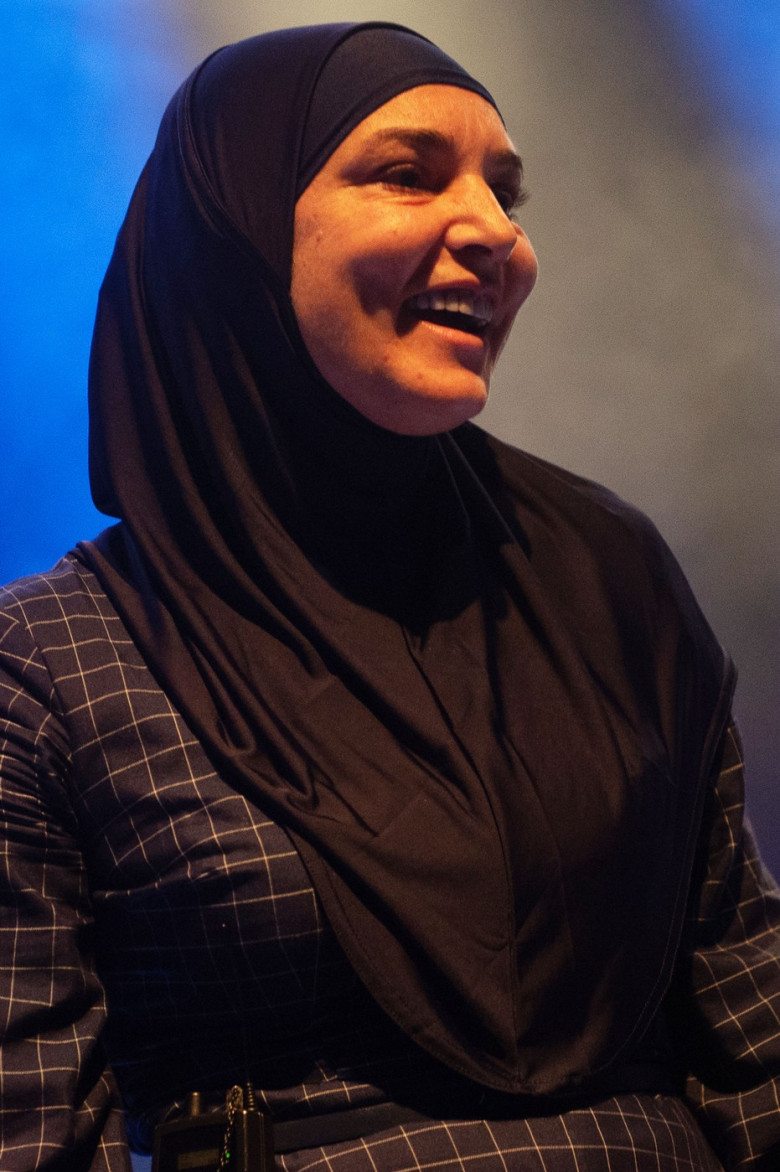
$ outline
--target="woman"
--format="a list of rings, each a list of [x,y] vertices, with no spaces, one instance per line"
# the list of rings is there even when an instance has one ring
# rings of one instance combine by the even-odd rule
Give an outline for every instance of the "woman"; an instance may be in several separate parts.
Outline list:
[[[92,485],[98,506],[121,523],[5,595],[2,626],[3,800],[10,923],[4,1084],[7,1167],[127,1168],[119,1089],[133,1147],[149,1151],[156,1125],[179,1118],[189,1091],[219,1107],[233,1084],[251,1080],[274,1123],[278,1163],[288,1169],[667,1169],[770,1168],[778,1161],[778,902],[741,823],[739,749],[728,715],[734,676],[666,548],[645,519],[602,489],[497,442],[468,422],[484,405],[494,362],[537,271],[531,247],[512,215],[522,196],[520,163],[489,93],[428,41],[393,25],[298,28],[253,39],[213,54],[174,97],[133,198],[100,296],[90,375]]]

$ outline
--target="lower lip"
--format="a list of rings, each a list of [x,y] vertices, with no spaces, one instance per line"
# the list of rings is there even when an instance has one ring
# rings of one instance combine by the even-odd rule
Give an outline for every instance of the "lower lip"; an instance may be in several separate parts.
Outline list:
[[[424,319],[417,319],[417,325],[432,331],[450,344],[462,347],[469,350],[482,352],[486,345],[485,335],[475,334]]]

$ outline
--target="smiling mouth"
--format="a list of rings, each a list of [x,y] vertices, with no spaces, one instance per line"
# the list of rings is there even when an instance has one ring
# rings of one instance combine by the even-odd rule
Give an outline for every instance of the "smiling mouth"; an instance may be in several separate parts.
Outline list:
[[[463,331],[476,336],[483,336],[492,318],[494,310],[492,303],[484,294],[467,290],[448,290],[423,292],[409,299],[405,304],[416,318],[436,324]]]

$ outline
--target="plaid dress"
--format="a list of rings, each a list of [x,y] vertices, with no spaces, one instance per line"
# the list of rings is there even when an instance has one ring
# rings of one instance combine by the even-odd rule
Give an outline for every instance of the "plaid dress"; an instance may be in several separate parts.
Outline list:
[[[249,1074],[276,1118],[323,1114],[437,1086],[457,1089],[458,1078],[416,1048],[379,1010],[357,981],[323,917],[305,871],[285,832],[216,775],[201,747],[157,684],[95,578],[70,557],[52,571],[6,588],[0,610],[0,1027],[1,1169],[129,1170],[128,1140],[142,1151],[160,1114],[196,1088],[215,1093]],[[682,1094],[622,1093],[591,1106],[517,1119],[447,1119],[400,1125],[362,1139],[277,1157],[287,1172],[669,1172],[780,1168],[780,899],[743,824],[741,751],[733,728],[726,737],[720,775],[710,791],[705,821],[707,872],[690,897],[691,947],[681,954],[667,1004],[677,1066],[688,1081]]]

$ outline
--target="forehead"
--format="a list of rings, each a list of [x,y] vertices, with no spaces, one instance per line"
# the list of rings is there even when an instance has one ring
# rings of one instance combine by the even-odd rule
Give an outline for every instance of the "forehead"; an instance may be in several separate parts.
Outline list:
[[[381,141],[392,137],[392,131],[419,130],[437,131],[445,135],[458,147],[503,155],[515,150],[497,110],[484,98],[475,92],[456,86],[431,84],[414,87],[397,95],[376,109],[354,128],[337,150],[336,155],[361,149],[373,141]]]

